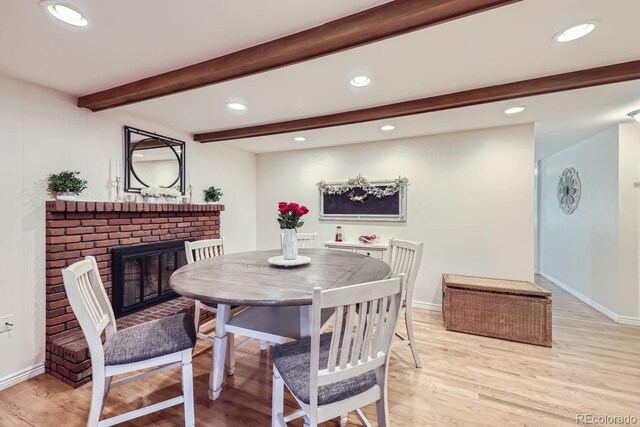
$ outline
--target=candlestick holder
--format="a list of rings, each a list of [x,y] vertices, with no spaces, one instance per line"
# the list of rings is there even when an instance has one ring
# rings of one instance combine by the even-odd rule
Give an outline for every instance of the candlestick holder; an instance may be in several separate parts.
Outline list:
[[[189,203],[193,203],[193,187],[190,183],[188,186],[189,202]]]
[[[122,200],[121,186],[121,182],[122,178],[118,176],[115,177],[116,195],[116,202],[120,202],[124,200]]]

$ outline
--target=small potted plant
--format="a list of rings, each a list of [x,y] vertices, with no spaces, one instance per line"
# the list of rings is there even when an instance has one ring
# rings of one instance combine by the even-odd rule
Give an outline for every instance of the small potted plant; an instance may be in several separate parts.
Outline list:
[[[308,207],[295,203],[279,202],[278,207],[279,214],[278,215],[277,220],[283,232],[282,247],[283,256],[285,260],[295,260],[298,256],[298,251],[296,231],[299,228],[305,223],[301,218],[309,212]]]
[[[218,202],[223,194],[220,188],[217,188],[213,186],[212,186],[203,191],[204,195],[204,198],[205,202],[209,203],[213,203]]]
[[[54,195],[57,200],[75,200],[78,195],[87,188],[87,181],[79,177],[80,172],[76,171],[64,171],[57,174],[50,174],[48,177],[48,189],[51,194]]]

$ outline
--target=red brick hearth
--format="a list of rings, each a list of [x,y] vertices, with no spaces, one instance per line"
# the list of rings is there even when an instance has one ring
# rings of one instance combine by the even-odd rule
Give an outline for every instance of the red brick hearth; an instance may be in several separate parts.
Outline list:
[[[200,239],[220,237],[220,213],[225,207],[219,204],[198,205],[95,202],[47,201],[46,206],[46,369],[48,373],[76,387],[90,381],[91,373],[88,349],[64,291],[61,269],[89,255],[95,255],[105,288],[111,298],[111,248],[176,239],[196,238]],[[193,302],[185,298],[178,298],[119,319],[117,324],[120,329],[175,313],[193,309]]]

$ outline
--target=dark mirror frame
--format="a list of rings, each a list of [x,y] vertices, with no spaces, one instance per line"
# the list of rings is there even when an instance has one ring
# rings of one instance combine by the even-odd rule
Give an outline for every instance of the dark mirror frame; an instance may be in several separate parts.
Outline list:
[[[168,148],[172,149],[179,163],[179,170],[178,179],[169,187],[172,187],[179,183],[179,190],[184,196],[185,192],[185,150],[186,146],[185,142],[132,127],[124,126],[124,141],[125,157],[124,191],[131,193],[140,193],[142,188],[132,187],[131,178],[133,175],[140,183],[144,184],[144,181],[138,177],[132,164],[134,152],[137,144],[148,139],[154,139],[166,144]],[[147,137],[141,141],[136,142],[132,142],[131,138],[133,134]],[[180,146],[180,154],[176,150],[176,146]]]

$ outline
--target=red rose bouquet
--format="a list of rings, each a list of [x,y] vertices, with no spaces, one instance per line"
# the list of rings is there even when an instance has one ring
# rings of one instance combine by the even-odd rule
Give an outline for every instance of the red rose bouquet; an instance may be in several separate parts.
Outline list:
[[[306,206],[295,203],[279,202],[278,207],[279,214],[277,220],[281,229],[296,229],[301,227],[305,222],[301,218],[309,212],[309,210]]]

